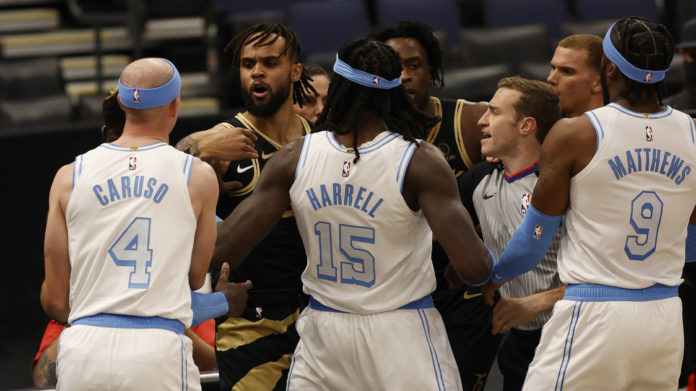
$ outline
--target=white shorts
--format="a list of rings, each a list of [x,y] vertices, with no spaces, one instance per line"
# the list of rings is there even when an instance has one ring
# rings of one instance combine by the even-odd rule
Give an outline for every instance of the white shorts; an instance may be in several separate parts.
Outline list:
[[[59,338],[57,362],[57,390],[158,390],[201,391],[199,371],[192,360],[192,341],[185,335],[162,329],[130,329],[81,325],[73,325],[62,332]]]
[[[288,390],[296,391],[319,390],[398,390],[403,391],[414,390],[462,390],[461,381],[441,316],[435,308],[401,309],[377,314],[363,315],[319,310],[308,307],[303,312],[296,323],[300,341],[295,351],[288,376]]]
[[[647,301],[589,301],[561,300],[555,304],[552,317],[544,326],[534,359],[530,365],[523,389],[527,391],[548,390],[618,390],[645,391],[676,390],[681,367],[684,344],[681,301],[677,296],[663,299]]]

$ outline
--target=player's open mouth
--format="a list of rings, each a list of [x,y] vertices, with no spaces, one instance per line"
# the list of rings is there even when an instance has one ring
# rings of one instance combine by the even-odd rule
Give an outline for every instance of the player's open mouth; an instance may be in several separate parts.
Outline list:
[[[253,96],[258,99],[262,99],[268,95],[269,91],[269,90],[263,83],[259,82],[254,82],[256,83],[253,83],[250,90],[251,90],[252,97]]]
[[[481,140],[482,139],[487,139],[491,137],[490,134],[484,131],[485,132],[482,132]]]
[[[407,94],[408,94],[411,99],[414,99],[415,97],[415,90],[411,89],[407,89],[405,90]]]

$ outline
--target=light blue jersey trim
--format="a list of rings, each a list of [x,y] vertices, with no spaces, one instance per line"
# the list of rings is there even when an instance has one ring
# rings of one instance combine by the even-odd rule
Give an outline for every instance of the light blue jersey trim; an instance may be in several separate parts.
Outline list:
[[[192,170],[192,166],[194,162],[194,157],[190,155],[187,155],[185,159],[184,165],[183,172],[187,179],[187,187],[189,184]]]
[[[402,306],[397,309],[416,309],[433,308],[434,304],[431,295],[427,295],[422,298],[409,303]],[[336,310],[321,303],[312,297],[310,297],[308,306],[313,309],[323,311],[329,312],[346,313],[345,311]]]
[[[620,105],[614,102],[608,105],[608,106],[618,110],[623,113],[630,116],[638,118],[645,118],[643,113],[636,112]],[[663,110],[653,113],[644,113],[648,114],[650,119],[657,119],[667,117],[673,113],[673,108],[667,105]]]
[[[162,142],[158,142],[143,146],[138,146],[135,150],[131,149],[134,147],[126,147],[120,146],[110,143],[104,143],[99,146],[111,150],[124,151],[129,151],[133,152],[138,151],[144,151],[153,149],[169,145],[169,144]]]
[[[597,138],[595,148],[595,152],[596,154],[600,141],[600,140],[604,138],[604,134],[602,126],[596,114],[596,113],[589,111],[591,112],[586,112],[585,114],[589,119],[590,120],[592,125],[595,130],[596,136]],[[600,135],[601,132],[601,137]]]
[[[658,284],[642,289],[629,289],[597,284],[567,284],[563,300],[570,300],[594,302],[609,301],[645,301],[658,300],[678,296],[678,286],[669,286]]]
[[[82,164],[84,159],[84,155],[78,155],[75,159],[75,163],[73,167],[72,183],[73,189],[75,186],[76,182],[78,178],[81,174],[82,168]]]
[[[361,154],[369,153],[377,150],[400,136],[400,135],[396,133],[389,132],[382,139],[378,140],[372,145],[365,147],[359,147],[358,150]],[[348,148],[345,147],[338,142],[335,138],[334,134],[330,131],[326,131],[326,136],[331,146],[337,150],[343,152],[348,152]]]
[[[297,352],[298,354],[301,350],[301,345],[298,344],[295,354],[292,355],[291,363],[288,371],[286,387],[286,391],[290,391],[290,386],[292,374],[294,368],[295,362],[295,357]]]
[[[182,335],[179,336],[181,344],[180,350],[181,360],[180,368],[181,374],[181,390],[184,391],[188,390],[187,371],[187,363],[185,351],[185,342]]]
[[[687,115],[688,121],[689,119],[689,124],[691,132],[692,143],[696,144],[696,141],[694,133],[695,132],[694,125],[694,121],[691,117]]]
[[[418,146],[415,144],[410,144],[407,148],[403,155],[398,168],[396,176],[396,180],[399,187],[399,191],[402,192],[405,175],[409,164],[413,154]]]
[[[184,325],[178,320],[159,317],[145,317],[104,313],[100,313],[95,315],[83,317],[75,320],[70,324],[75,325],[86,325],[102,327],[124,328],[137,329],[147,329],[154,328],[172,331],[178,334],[184,334]]]
[[[571,356],[572,346],[576,328],[579,318],[581,308],[583,303],[578,301],[574,306],[564,346],[564,350],[562,359],[554,390],[562,391],[566,374]]]
[[[301,168],[304,168],[308,154],[309,149],[311,141],[313,134],[309,134],[304,137],[303,146],[301,152],[296,168],[295,173],[295,180],[298,176],[299,172]]]
[[[438,388],[439,391],[443,391],[446,390],[445,384],[443,379],[441,367],[439,361],[436,350],[432,342],[431,335],[429,328],[429,323],[426,315],[422,309],[418,309],[418,313],[421,320],[422,325],[423,329],[430,353],[435,377]]]

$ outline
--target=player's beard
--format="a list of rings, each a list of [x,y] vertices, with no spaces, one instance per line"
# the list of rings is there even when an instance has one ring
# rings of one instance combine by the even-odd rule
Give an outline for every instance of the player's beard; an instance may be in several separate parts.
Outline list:
[[[242,96],[245,106],[249,113],[257,117],[266,118],[273,116],[286,101],[290,95],[290,87],[291,85],[288,79],[288,82],[283,84],[278,91],[275,92],[269,88],[269,99],[264,103],[256,103],[249,90],[242,90]]]

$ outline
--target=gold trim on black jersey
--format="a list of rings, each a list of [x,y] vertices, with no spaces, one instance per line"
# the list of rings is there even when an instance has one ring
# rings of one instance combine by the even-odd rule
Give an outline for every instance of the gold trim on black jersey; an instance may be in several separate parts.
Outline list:
[[[458,98],[455,110],[454,119],[454,130],[456,143],[462,159],[467,169],[471,169],[473,167],[473,163],[467,153],[462,133],[461,124],[461,120],[462,110],[465,100]]]
[[[231,349],[235,349],[241,346],[246,345],[266,336],[285,333],[290,325],[298,319],[300,313],[299,309],[282,320],[276,320],[265,318],[255,321],[251,321],[244,318],[229,318],[217,326],[216,341],[216,349],[219,351],[225,351]]]
[[[441,126],[442,121],[442,105],[439,98],[431,96],[431,100],[435,107],[435,116],[441,117],[441,119],[429,132],[427,136],[426,141],[432,144],[437,137],[439,131]]]
[[[238,120],[246,127],[251,130],[257,133],[261,136],[277,149],[279,149],[283,146],[276,141],[272,139],[256,128],[251,121],[250,121],[240,112],[234,117]],[[305,131],[305,134],[309,134],[311,131],[311,127],[308,121],[299,115],[295,114],[296,116],[301,122]]]

